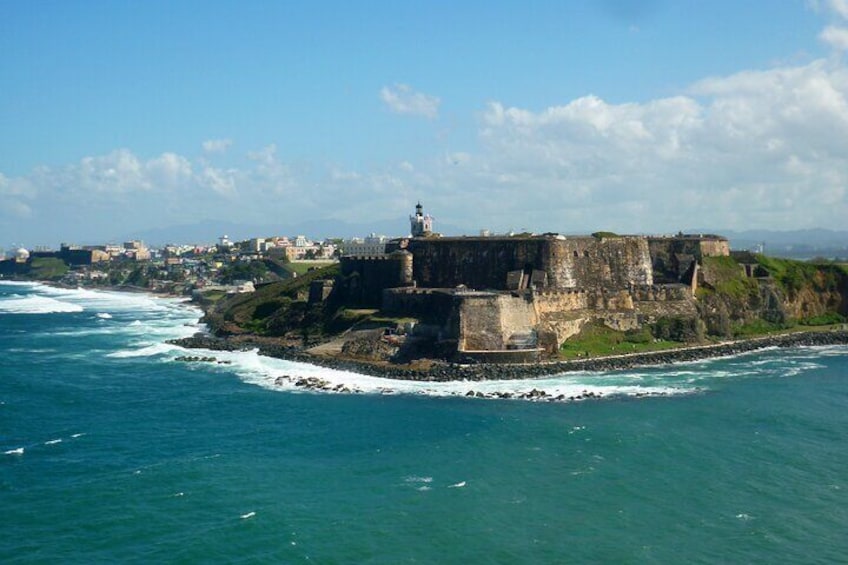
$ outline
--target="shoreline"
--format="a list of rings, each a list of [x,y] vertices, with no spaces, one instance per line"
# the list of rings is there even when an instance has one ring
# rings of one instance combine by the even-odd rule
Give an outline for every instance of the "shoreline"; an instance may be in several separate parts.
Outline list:
[[[190,349],[203,349],[215,351],[242,351],[256,349],[260,355],[376,377],[405,381],[439,382],[512,380],[541,378],[571,372],[605,372],[641,367],[663,366],[737,355],[764,349],[836,345],[848,345],[848,329],[806,330],[727,341],[713,344],[696,345],[656,351],[594,357],[588,359],[548,360],[531,363],[501,364],[486,363],[462,364],[437,360],[428,368],[412,368],[408,366],[310,354],[300,347],[280,345],[275,339],[251,335],[218,337],[206,332],[197,333],[193,336],[168,340],[169,343]],[[180,300],[204,314],[205,309],[187,296],[137,287],[104,285],[90,286],[75,286],[49,281],[14,281],[8,282],[33,282],[61,288],[95,290],[133,294],[147,294],[155,297]]]
[[[848,345],[848,330],[827,330],[823,331],[802,331],[757,337],[714,344],[691,346],[659,351],[598,357],[592,359],[543,361],[525,364],[462,364],[439,362],[426,370],[348,359],[321,357],[306,353],[298,348],[286,347],[250,337],[224,338],[203,334],[167,341],[173,344],[192,349],[223,350],[232,351],[257,349],[260,355],[377,377],[406,381],[438,382],[508,380],[540,378],[570,372],[604,372],[640,367],[660,366],[699,361],[707,359],[732,356],[769,348],[781,348],[836,345]]]

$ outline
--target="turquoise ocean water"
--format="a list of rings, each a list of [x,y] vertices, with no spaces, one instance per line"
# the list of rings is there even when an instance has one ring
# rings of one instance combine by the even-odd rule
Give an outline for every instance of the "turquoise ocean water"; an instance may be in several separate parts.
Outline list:
[[[848,347],[773,350],[704,362],[600,374],[575,374],[534,381],[446,385],[391,382],[260,357],[251,352],[214,354],[222,363],[184,363],[174,359],[188,353],[163,341],[197,331],[198,311],[177,301],[141,295],[54,289],[40,285],[3,283],[0,294],[0,563],[585,563],[775,563],[845,562],[848,558]],[[525,391],[535,387],[557,394],[590,390],[606,396],[601,400],[559,403],[464,398],[467,389]],[[273,384],[280,374],[322,377],[360,391],[355,394],[311,393]]]

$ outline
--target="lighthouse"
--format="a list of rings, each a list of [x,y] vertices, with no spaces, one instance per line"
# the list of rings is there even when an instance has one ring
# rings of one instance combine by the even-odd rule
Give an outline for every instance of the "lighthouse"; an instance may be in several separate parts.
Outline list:
[[[428,214],[423,214],[423,207],[419,200],[415,208],[415,215],[410,217],[410,230],[412,237],[426,237],[432,233],[433,218]]]

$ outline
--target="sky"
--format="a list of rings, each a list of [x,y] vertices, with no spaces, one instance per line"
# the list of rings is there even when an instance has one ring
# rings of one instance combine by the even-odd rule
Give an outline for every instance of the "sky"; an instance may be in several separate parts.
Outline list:
[[[848,0],[739,0],[365,1],[258,2],[254,1],[0,0],[0,246],[114,241],[138,231],[199,222],[231,222],[280,228],[326,219],[359,224],[398,218],[397,236],[409,229],[404,220],[419,200],[439,223],[494,231],[665,233],[696,226],[730,230],[848,228]]]

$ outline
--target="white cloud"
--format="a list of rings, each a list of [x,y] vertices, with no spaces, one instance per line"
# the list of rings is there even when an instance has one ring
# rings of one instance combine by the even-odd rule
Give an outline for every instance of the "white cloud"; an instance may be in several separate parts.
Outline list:
[[[178,188],[191,180],[193,174],[191,162],[185,157],[172,153],[165,153],[160,156],[145,163],[145,170],[151,185],[157,185],[164,188]]]
[[[826,0],[828,7],[835,13],[844,19],[848,19],[848,0]]]
[[[211,139],[203,142],[202,145],[204,152],[212,154],[213,153],[225,153],[229,148],[232,144],[232,140],[228,139]]]
[[[231,198],[237,196],[237,183],[236,179],[238,172],[235,170],[225,170],[207,166],[202,169],[196,180],[199,186],[210,190],[219,195]]]
[[[69,190],[75,190],[77,187],[89,192],[112,192],[119,193],[124,192],[145,191],[151,188],[149,181],[144,174],[143,165],[139,159],[127,149],[118,149],[107,155],[83,158],[78,165],[69,167],[64,171],[62,176],[76,183],[76,187],[71,186]]]
[[[848,29],[832,25],[827,27],[820,33],[819,38],[832,47],[841,50],[848,50]]]
[[[424,159],[392,160],[381,167],[355,168],[319,163],[298,164],[283,159],[274,143],[254,151],[230,168],[214,167],[202,157],[193,159],[170,152],[144,159],[127,149],[88,157],[68,166],[38,168],[27,175],[12,178],[0,175],[0,234],[13,241],[12,230],[63,221],[71,208],[81,225],[119,233],[151,226],[184,223],[190,218],[230,218],[234,221],[281,225],[332,216],[362,222],[390,217],[403,218],[418,198],[442,221],[473,228],[550,230],[571,233],[610,229],[623,232],[656,232],[698,227],[719,229],[828,227],[843,228],[848,214],[848,78],[848,71],[839,59],[703,79],[676,96],[620,105],[590,94],[539,110],[492,101],[478,113],[477,142],[469,147],[443,149]]]
[[[276,155],[277,149],[276,144],[271,144],[257,151],[251,152],[248,153],[248,158],[261,163],[267,166],[272,165],[276,160]]]
[[[6,216],[17,219],[24,219],[28,218],[33,214],[30,206],[23,200],[30,199],[34,196],[34,190],[30,182],[26,179],[9,179],[0,172],[0,217]]]
[[[660,99],[638,104],[612,104],[592,95],[538,111],[490,103],[479,119],[482,150],[462,167],[442,167],[433,187],[464,187],[459,210],[475,209],[487,214],[494,227],[533,225],[563,231],[597,228],[604,224],[631,231],[650,231],[699,226],[734,228],[820,226],[841,227],[848,212],[844,191],[848,180],[848,111],[848,75],[843,67],[820,61],[804,66],[747,72],[704,80],[692,86],[689,95]]]
[[[848,19],[848,0],[807,0],[807,6],[817,13],[828,12],[836,16],[844,19]]]
[[[393,113],[416,115],[432,119],[437,118],[440,101],[438,97],[415,91],[409,86],[405,84],[394,84],[396,85],[383,87],[380,92],[380,96],[382,100]]]

